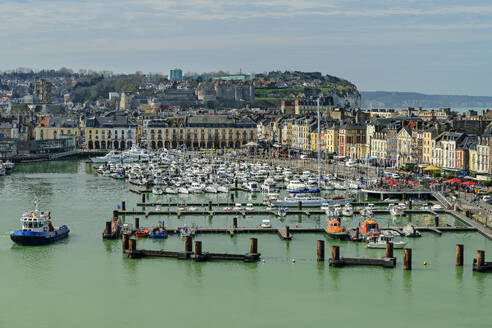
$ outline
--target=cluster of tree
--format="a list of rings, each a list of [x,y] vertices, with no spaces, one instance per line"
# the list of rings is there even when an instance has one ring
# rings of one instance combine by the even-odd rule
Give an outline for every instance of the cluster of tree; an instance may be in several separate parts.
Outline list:
[[[143,75],[135,75],[122,75],[105,78],[101,75],[88,76],[80,79],[73,88],[69,90],[72,96],[74,102],[94,101],[100,99],[106,99],[111,91],[120,93],[125,91],[138,92],[143,80]]]

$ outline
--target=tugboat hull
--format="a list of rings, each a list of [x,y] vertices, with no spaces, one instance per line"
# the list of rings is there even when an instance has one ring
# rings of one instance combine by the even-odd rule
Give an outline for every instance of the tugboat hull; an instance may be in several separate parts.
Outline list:
[[[67,226],[62,226],[57,230],[49,232],[44,232],[22,231],[14,231],[10,236],[12,241],[19,245],[26,246],[35,246],[46,245],[67,237],[70,231]]]

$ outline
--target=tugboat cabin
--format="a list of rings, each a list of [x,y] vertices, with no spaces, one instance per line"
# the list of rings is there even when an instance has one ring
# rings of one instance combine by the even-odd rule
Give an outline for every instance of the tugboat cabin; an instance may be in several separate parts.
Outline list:
[[[49,220],[50,218],[50,213],[36,211],[36,212],[25,213],[21,218],[20,222],[21,220],[22,231],[43,232],[49,232],[54,230],[54,229]]]

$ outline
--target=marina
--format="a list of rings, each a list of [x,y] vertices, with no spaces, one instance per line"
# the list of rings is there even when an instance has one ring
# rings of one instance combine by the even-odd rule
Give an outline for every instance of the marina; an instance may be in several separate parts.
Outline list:
[[[106,178],[97,174],[90,165],[80,161],[22,164],[0,181],[2,189],[0,204],[10,219],[1,221],[0,225],[4,231],[15,230],[20,209],[28,210],[34,198],[39,196],[40,208],[49,209],[56,220],[70,226],[70,237],[45,248],[13,246],[8,234],[0,242],[3,251],[0,255],[8,279],[0,283],[5,295],[2,306],[22,306],[12,295],[28,289],[10,286],[22,284],[41,291],[35,284],[41,277],[49,287],[64,283],[79,295],[74,304],[68,306],[62,303],[64,291],[49,291],[50,305],[70,314],[74,319],[87,324],[95,324],[95,320],[71,309],[91,299],[90,312],[103,317],[107,311],[158,311],[162,307],[170,309],[187,325],[200,324],[198,319],[186,315],[186,311],[174,304],[186,301],[195,308],[198,316],[204,316],[218,306],[226,312],[238,307],[249,307],[252,301],[283,315],[280,321],[265,313],[247,322],[239,322],[238,326],[281,323],[285,325],[319,323],[311,320],[328,305],[348,314],[338,303],[349,303],[360,308],[363,315],[382,315],[386,312],[376,304],[383,304],[388,295],[402,299],[404,304],[424,314],[414,321],[424,325],[433,321],[433,312],[437,309],[448,311],[464,307],[459,298],[467,296],[466,310],[473,314],[478,303],[490,301],[487,293],[476,294],[472,289],[487,286],[489,274],[472,271],[477,249],[492,252],[490,241],[473,226],[445,210],[420,210],[421,203],[413,200],[412,209],[404,216],[393,217],[387,208],[390,203],[374,201],[373,214],[383,232],[387,229],[401,231],[410,221],[421,234],[421,238],[407,238],[406,249],[394,249],[395,266],[384,268],[385,249],[366,249],[363,243],[333,239],[326,234],[326,212],[320,208],[303,208],[299,213],[297,207],[286,208],[287,216],[279,217],[273,212],[254,214],[244,210],[233,213],[222,213],[224,207],[231,207],[231,193],[235,203],[252,204],[253,211],[267,211],[266,194],[238,190],[224,194],[155,195],[150,192],[142,204],[142,194],[129,192],[130,184],[124,180]],[[146,227],[149,232],[163,221],[168,238],[135,238],[134,257],[122,252],[121,236],[111,240],[101,238],[101,233],[114,211],[119,219],[135,227],[137,217],[139,228]],[[329,266],[329,254],[324,262],[319,254],[318,241],[329,251],[334,246],[340,246],[339,260],[344,259],[344,267]],[[360,211],[371,203],[355,201],[353,205],[353,216],[340,217],[342,224],[350,229],[359,225]],[[420,288],[423,283],[435,294],[452,290],[462,296],[450,297],[442,304]],[[302,314],[290,315],[294,307],[280,301],[293,293],[307,300],[294,308]],[[163,297],[156,294],[156,286],[164,277],[176,282],[165,290],[174,297]],[[251,238],[256,238],[259,257],[253,262],[243,261],[250,249]],[[130,296],[146,298],[146,305],[117,304],[119,300]],[[185,226],[190,227],[191,252],[187,252],[179,229]],[[350,296],[360,289],[373,296],[373,305],[369,306],[359,298]],[[455,246],[464,243],[462,267],[456,267]],[[176,211],[182,206],[195,207],[205,214],[182,213],[179,217]],[[473,325],[473,320],[450,314],[454,323]],[[128,322],[137,324],[137,319],[117,318],[109,326],[119,326]],[[33,314],[49,309],[35,293],[32,300],[40,304]],[[391,317],[396,320],[407,312],[394,306]],[[325,198],[338,196],[337,190],[321,192]],[[201,242],[201,255],[195,260],[196,242]],[[411,262],[403,261],[407,250],[412,249]],[[266,218],[270,221],[271,228],[258,228]],[[15,318],[15,313],[7,316],[9,322],[22,324]],[[211,306],[202,302],[211,297],[218,300]],[[85,282],[76,286],[71,282],[77,277]],[[34,268],[30,263],[34,253],[38,259]],[[281,292],[287,283],[290,287],[289,292]],[[209,203],[212,207],[213,217],[208,212]],[[410,301],[416,297],[422,300],[417,303]],[[169,322],[178,324],[178,320],[170,318]],[[189,258],[182,260],[183,254],[190,254]],[[158,321],[151,318],[145,322],[153,323]],[[105,298],[93,298],[104,293]],[[26,273],[18,276],[19,269]],[[377,284],[384,284],[383,291]],[[236,303],[230,304],[231,296]]]

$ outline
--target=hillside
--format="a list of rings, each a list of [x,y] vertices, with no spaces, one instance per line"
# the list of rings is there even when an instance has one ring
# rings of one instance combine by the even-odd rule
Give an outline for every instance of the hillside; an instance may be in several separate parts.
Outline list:
[[[492,108],[492,97],[484,96],[449,95],[433,95],[410,92],[389,92],[379,91],[371,92],[361,91],[362,101],[362,108],[402,108],[413,107],[436,108],[440,107],[463,108]]]

